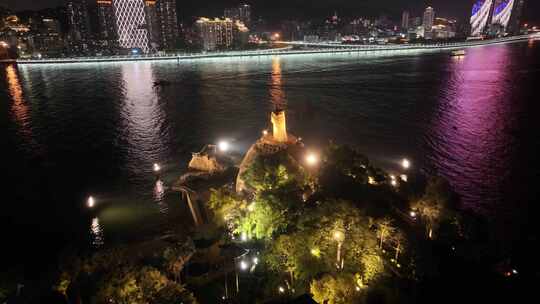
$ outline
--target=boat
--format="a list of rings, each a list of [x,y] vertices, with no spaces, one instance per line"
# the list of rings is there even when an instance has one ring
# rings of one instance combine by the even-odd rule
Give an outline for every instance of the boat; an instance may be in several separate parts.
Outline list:
[[[464,56],[466,55],[466,51],[462,49],[463,50],[455,50],[451,52],[451,56]]]

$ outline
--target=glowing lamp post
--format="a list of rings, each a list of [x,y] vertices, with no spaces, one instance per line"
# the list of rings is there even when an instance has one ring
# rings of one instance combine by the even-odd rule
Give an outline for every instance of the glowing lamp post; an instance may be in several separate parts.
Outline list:
[[[220,141],[217,146],[218,150],[221,152],[227,152],[230,148],[230,146],[228,142],[226,141]]]
[[[308,153],[306,156],[305,160],[307,164],[308,165],[312,167],[318,164],[319,163],[319,159],[317,155],[313,153]]]
[[[409,160],[405,158],[401,161],[401,163],[402,167],[406,170],[408,170],[410,168],[411,164]]]
[[[155,164],[154,162],[153,167],[154,172],[158,173],[161,169],[160,165],[156,163]]]
[[[249,266],[247,262],[243,261],[241,261],[240,264],[240,269],[244,271],[248,269]]]

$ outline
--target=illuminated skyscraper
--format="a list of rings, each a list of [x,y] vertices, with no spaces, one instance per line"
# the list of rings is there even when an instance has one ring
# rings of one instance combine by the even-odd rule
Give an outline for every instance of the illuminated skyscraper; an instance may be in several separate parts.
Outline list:
[[[402,30],[406,31],[409,27],[409,21],[410,15],[408,11],[404,11],[402,15],[402,19],[401,26]]]
[[[239,11],[239,18],[245,25],[249,26],[251,22],[251,9],[250,5],[246,4],[242,4],[244,5],[240,5],[238,9]]]
[[[223,49],[230,48],[233,43],[233,21],[227,18],[225,19],[215,19],[201,18],[196,21],[197,30],[200,38],[203,49],[207,51],[212,51],[218,49]]]
[[[149,51],[149,36],[146,27],[145,8],[145,4],[144,0],[113,0],[114,14],[115,12],[118,39],[120,47],[127,49],[139,48],[146,53]]]
[[[159,20],[157,15],[156,4],[157,0],[145,0],[145,6],[144,10],[145,16],[146,27],[148,34],[149,45],[152,50],[159,48],[161,40],[159,26]]]
[[[471,28],[471,36],[477,37],[482,35],[485,31],[488,24],[490,18],[490,14],[492,10],[493,0],[479,0],[473,5],[471,19],[470,18]]]
[[[519,31],[519,26],[522,9],[524,4],[524,0],[495,0],[492,17],[491,24],[495,25],[499,25],[503,32],[517,34]]]
[[[501,25],[503,29],[506,29],[509,23],[511,15],[512,15],[514,3],[514,0],[496,0],[493,12],[492,20],[492,24],[496,24]]]
[[[97,18],[98,22],[97,27],[98,34],[97,32],[98,39],[111,42],[117,40],[117,34],[115,18],[112,0],[97,0]]]
[[[230,19],[234,21],[239,20],[247,26],[249,26],[251,21],[251,9],[250,5],[246,4],[241,5],[237,7],[227,8],[224,11],[224,17]]]
[[[431,7],[427,7],[425,10],[423,17],[423,23],[424,29],[426,32],[430,32],[432,29],[435,17],[435,12],[433,8]]]
[[[69,29],[69,35],[68,33],[70,49],[74,51],[80,51],[88,49],[89,45],[88,44],[91,39],[90,20],[89,18],[88,7],[86,0],[75,0],[67,2],[67,13]]]
[[[179,35],[179,30],[177,12],[176,6],[177,0],[157,0],[156,8],[156,12],[158,20],[159,28],[160,41],[160,45],[162,49],[170,49],[174,48],[178,39]]]

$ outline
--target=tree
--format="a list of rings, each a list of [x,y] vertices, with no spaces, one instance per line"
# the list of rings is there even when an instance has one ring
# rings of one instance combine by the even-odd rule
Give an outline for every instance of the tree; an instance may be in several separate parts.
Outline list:
[[[378,219],[376,223],[377,231],[377,235],[379,239],[379,248],[382,249],[383,244],[386,239],[386,238],[391,237],[394,232],[396,229],[393,224],[393,222],[390,218],[386,217],[384,218],[379,220]]]
[[[214,215],[214,220],[219,224],[231,223],[235,221],[242,216],[242,210],[246,208],[246,202],[236,197],[235,194],[224,188],[218,189],[211,189],[210,197],[208,203],[208,207],[213,211]]]
[[[157,304],[176,304],[180,303],[187,304],[197,304],[197,301],[193,294],[186,289],[184,285],[173,283],[169,283],[157,293],[152,303]]]
[[[363,268],[362,274],[361,276],[363,284],[368,284],[382,274],[384,270],[384,264],[382,258],[377,254],[375,253],[363,254],[361,261]]]
[[[353,275],[342,273],[335,275],[325,275],[318,279],[313,280],[310,285],[310,291],[313,296],[313,300],[318,303],[337,304],[345,304],[354,303],[359,300],[360,293],[358,289],[360,287],[355,284],[355,280]]]
[[[430,178],[426,187],[425,194],[418,200],[411,204],[411,208],[417,211],[424,221],[426,225],[426,231],[429,237],[433,238],[433,231],[444,218],[451,218],[451,213],[450,208],[452,204],[453,193],[447,181],[439,177]]]
[[[406,243],[406,237],[403,232],[402,232],[398,230],[393,236],[392,238],[394,242],[395,246],[394,247],[395,251],[395,255],[394,258],[397,264],[398,262],[399,254],[404,251],[404,250]]]
[[[254,237],[258,239],[270,239],[276,232],[284,229],[287,225],[287,220],[284,213],[281,209],[275,208],[266,200],[259,199],[251,204],[245,216],[238,221],[238,227],[235,232],[240,233],[246,233],[250,238]]]
[[[298,164],[288,153],[289,152],[285,150],[269,155],[258,155],[241,176],[246,185],[258,192],[273,190],[292,184],[296,188],[301,188],[305,183],[305,174],[302,169]]]

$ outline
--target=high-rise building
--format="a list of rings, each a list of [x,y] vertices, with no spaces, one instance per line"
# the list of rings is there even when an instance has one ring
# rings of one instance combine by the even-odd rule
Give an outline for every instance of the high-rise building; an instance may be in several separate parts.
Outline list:
[[[89,17],[88,6],[86,0],[72,0],[67,3],[67,13],[69,30],[68,33],[68,38],[71,51],[80,51],[88,49],[91,38],[90,20]]]
[[[234,21],[239,20],[247,26],[249,26],[251,22],[251,9],[250,5],[246,4],[241,5],[237,7],[227,8],[224,11],[224,17],[230,19]]]
[[[406,30],[410,27],[409,26],[410,15],[408,11],[404,11],[402,14],[402,19],[401,26],[402,30]]]
[[[156,9],[156,15],[157,13],[160,41],[160,45],[162,49],[171,49],[175,48],[177,42],[179,37],[179,29],[177,11],[176,4],[177,0],[157,0]]]
[[[97,14],[97,37],[99,40],[106,41],[112,43],[117,40],[117,31],[116,27],[115,16],[113,7],[112,0],[97,0],[96,4]]]
[[[523,5],[524,7],[524,0],[495,0],[494,3],[493,12],[491,22],[492,26],[493,25],[499,26],[504,33],[508,33],[517,34],[519,31],[519,26]]]
[[[118,40],[120,47],[126,49],[139,49],[146,53],[149,51],[149,37],[146,23],[145,4],[144,0],[113,0],[113,5],[115,17]]]
[[[423,19],[423,25],[425,32],[431,32],[433,25],[435,17],[435,12],[433,8],[431,7],[427,7],[424,12]]]
[[[521,20],[523,12],[523,9],[525,5],[525,0],[515,0],[514,3],[514,9],[507,28],[507,32],[515,35],[520,33],[521,25]]]
[[[473,5],[471,19],[470,18],[471,28],[471,36],[476,37],[481,36],[485,31],[489,21],[492,9],[493,4],[493,0],[479,0]]]
[[[157,0],[144,0],[145,5],[144,9],[145,19],[145,23],[148,35],[149,45],[152,50],[156,50],[160,48],[161,40],[159,24],[159,19],[157,15],[156,4]]]
[[[249,26],[251,22],[251,9],[250,5],[246,4],[242,4],[244,5],[240,5],[238,9],[239,13],[239,20],[243,22],[245,25]]]
[[[233,45],[233,21],[227,18],[223,19],[216,18],[216,19],[201,18],[196,21],[196,25],[199,36],[203,50],[210,51],[218,49],[229,48]]]

